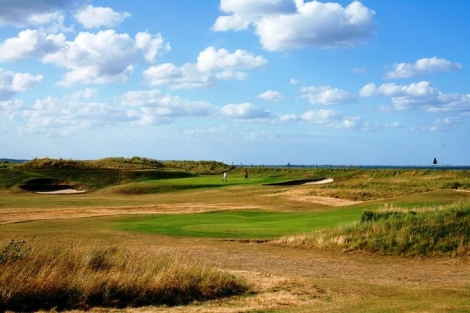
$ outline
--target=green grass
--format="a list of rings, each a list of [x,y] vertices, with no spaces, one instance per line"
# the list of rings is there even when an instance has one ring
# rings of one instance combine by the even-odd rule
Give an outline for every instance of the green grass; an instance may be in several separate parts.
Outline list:
[[[254,210],[239,210],[192,214],[171,214],[120,218],[114,222],[116,228],[127,231],[176,236],[194,237],[250,239],[260,239],[275,238],[283,235],[309,231],[317,229],[337,226],[344,223],[359,220],[361,215],[362,209],[339,209],[335,210],[315,213],[290,213]]]

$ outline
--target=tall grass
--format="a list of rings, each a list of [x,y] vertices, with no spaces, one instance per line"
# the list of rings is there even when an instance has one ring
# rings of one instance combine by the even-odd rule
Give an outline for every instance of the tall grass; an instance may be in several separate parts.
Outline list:
[[[148,305],[172,305],[183,304],[198,300],[205,300],[234,295],[245,292],[248,288],[245,282],[225,272],[203,265],[181,255],[154,252],[132,251],[116,247],[80,247],[73,243],[42,243],[29,247],[23,242],[19,244],[10,241],[3,250],[0,265],[0,311],[10,310],[15,311],[31,311],[57,309],[87,309],[91,307],[134,307]]]
[[[465,257],[470,256],[470,201],[462,201],[450,205],[435,207],[425,207],[415,210],[388,207],[375,211],[364,211],[360,222],[346,225],[333,229],[327,229],[291,236],[284,236],[277,241],[278,244],[305,248],[317,248],[355,250],[359,250],[388,255],[419,255],[423,256],[446,255]]]

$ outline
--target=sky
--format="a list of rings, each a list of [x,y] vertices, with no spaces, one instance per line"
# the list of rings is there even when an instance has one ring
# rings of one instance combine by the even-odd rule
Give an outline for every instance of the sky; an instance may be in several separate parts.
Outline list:
[[[0,0],[0,158],[30,159],[47,157],[79,160],[136,156],[165,160],[213,160],[236,165],[326,165],[431,165],[435,157],[440,165],[470,165],[470,18],[470,1],[414,0],[312,1],[298,0]]]

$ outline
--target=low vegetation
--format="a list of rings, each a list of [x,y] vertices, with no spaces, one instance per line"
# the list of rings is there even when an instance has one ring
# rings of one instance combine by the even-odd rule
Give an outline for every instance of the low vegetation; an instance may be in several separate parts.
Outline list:
[[[248,291],[248,285],[242,280],[222,271],[207,267],[180,254],[167,254],[160,252],[131,251],[118,246],[104,247],[80,247],[71,242],[57,243],[35,243],[31,246],[25,241],[9,241],[0,253],[0,311],[30,311],[45,310],[86,309],[94,306],[109,307],[132,307],[148,305],[177,305],[240,294]]]
[[[418,256],[447,255],[463,257],[470,257],[470,201],[463,201],[444,206],[423,207],[414,210],[399,208],[386,207],[376,211],[364,211],[360,222],[353,223],[334,228],[324,229],[313,232],[290,236],[285,236],[275,242],[278,244],[305,248],[340,249],[349,251],[356,250],[365,251],[387,255],[405,255]]]
[[[191,173],[205,175],[222,173],[224,171],[230,170],[234,168],[233,166],[230,166],[220,162],[214,161],[193,161],[189,160],[183,161],[178,161],[175,160],[171,161],[163,161],[164,166],[168,168],[177,169],[183,170]]]

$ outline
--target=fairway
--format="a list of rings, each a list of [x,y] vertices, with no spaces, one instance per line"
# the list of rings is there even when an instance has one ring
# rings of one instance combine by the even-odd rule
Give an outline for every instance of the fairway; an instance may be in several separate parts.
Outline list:
[[[130,217],[122,218],[116,221],[115,227],[121,230],[164,235],[192,237],[220,238],[249,239],[263,239],[274,238],[284,235],[305,232],[323,228],[332,227],[347,223],[359,221],[362,209],[342,209],[323,212],[302,213],[278,212],[255,210],[236,210],[194,214],[179,214]]]

